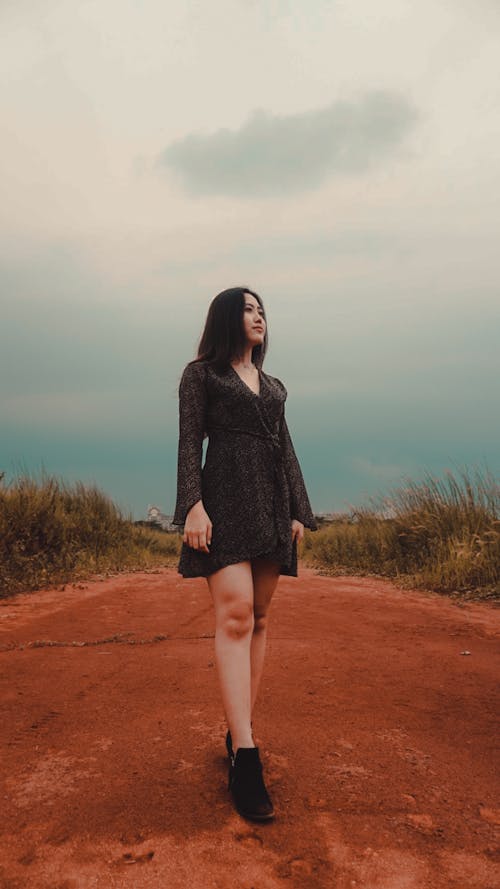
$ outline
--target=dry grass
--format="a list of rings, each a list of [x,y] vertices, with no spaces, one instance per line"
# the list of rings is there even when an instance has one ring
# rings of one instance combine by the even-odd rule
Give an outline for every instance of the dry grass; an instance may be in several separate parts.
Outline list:
[[[415,586],[463,598],[497,599],[500,591],[500,486],[490,472],[462,470],[457,477],[449,470],[441,480],[427,473],[422,482],[408,480],[389,494],[370,499],[367,507],[357,508],[313,533],[306,532],[301,553],[306,561],[330,573],[376,574],[396,579],[401,586]]]
[[[131,517],[125,517],[114,503],[95,486],[86,486],[79,482],[69,485],[57,478],[43,473],[40,482],[25,472],[7,485],[0,486],[0,596],[42,588],[65,582],[88,578],[94,574],[175,564],[180,546],[180,537],[177,533],[172,534],[134,524]]]
[[[424,588],[463,598],[497,599],[500,591],[500,486],[489,472],[470,473],[464,469],[456,478],[449,470],[441,480],[427,474],[420,483],[409,480],[388,494],[371,499],[366,507],[352,508],[350,512],[312,533],[307,531],[299,553],[307,563],[331,574],[373,574],[394,579],[401,585]],[[8,484],[0,484],[0,597],[86,578],[96,574],[177,565],[182,539],[178,532],[169,533],[134,523],[98,488],[77,483],[69,485],[62,480],[44,473],[39,481],[25,472]]]

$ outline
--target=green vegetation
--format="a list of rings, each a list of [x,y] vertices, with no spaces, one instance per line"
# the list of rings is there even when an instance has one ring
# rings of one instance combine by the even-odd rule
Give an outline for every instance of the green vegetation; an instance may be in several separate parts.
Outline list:
[[[0,596],[37,589],[86,578],[96,574],[176,564],[181,542],[180,535],[134,524],[131,517],[125,518],[119,509],[107,496],[94,486],[85,486],[79,482],[73,485],[43,473],[40,482],[25,473],[6,486],[0,483]]]
[[[395,579],[400,586],[422,588],[462,598],[496,599],[500,592],[500,486],[490,473],[477,471],[473,474],[463,469],[456,478],[449,470],[441,481],[427,473],[421,483],[406,480],[404,485],[387,495],[371,498],[367,507],[356,508],[312,533],[307,530],[300,550],[304,560],[330,574],[375,574]]]

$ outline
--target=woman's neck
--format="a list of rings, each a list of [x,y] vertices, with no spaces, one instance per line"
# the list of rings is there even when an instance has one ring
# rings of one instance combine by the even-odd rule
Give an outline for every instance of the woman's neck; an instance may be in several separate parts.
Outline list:
[[[244,352],[243,356],[235,358],[231,363],[241,367],[250,368],[254,367],[252,360],[252,347]]]

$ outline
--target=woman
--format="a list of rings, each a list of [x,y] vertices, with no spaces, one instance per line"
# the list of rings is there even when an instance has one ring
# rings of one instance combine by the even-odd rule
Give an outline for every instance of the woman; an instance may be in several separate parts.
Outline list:
[[[250,819],[265,820],[275,815],[263,778],[259,750],[253,741],[251,717],[264,664],[268,611],[280,574],[297,576],[297,545],[304,536],[304,527],[317,528],[284,415],[287,391],[282,381],[262,371],[268,340],[265,310],[260,296],[247,288],[237,287],[222,291],[211,301],[196,358],[185,366],[179,385],[179,433],[177,497],[173,524],[185,526],[178,570],[183,577],[206,576],[215,611],[215,657],[228,727],[226,745],[230,759],[229,786],[237,812]],[[205,464],[201,467],[203,439],[208,436]]]

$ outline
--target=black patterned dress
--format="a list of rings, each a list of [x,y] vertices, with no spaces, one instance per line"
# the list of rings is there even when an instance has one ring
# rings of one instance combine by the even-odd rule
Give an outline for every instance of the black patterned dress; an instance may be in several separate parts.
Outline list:
[[[195,360],[185,367],[179,385],[179,435],[176,503],[173,524],[182,526],[191,507],[200,499],[212,523],[212,541],[208,553],[193,549],[183,542],[177,571],[184,577],[206,576],[227,565],[262,556],[273,559],[280,564],[280,574],[297,576],[297,545],[291,534],[291,521],[295,518],[312,530],[317,530],[301,470],[290,436],[285,417],[286,388],[280,380],[259,370],[260,392],[256,395],[230,364],[224,371],[217,371],[208,362]],[[205,461],[202,467],[203,439],[208,436]]]

